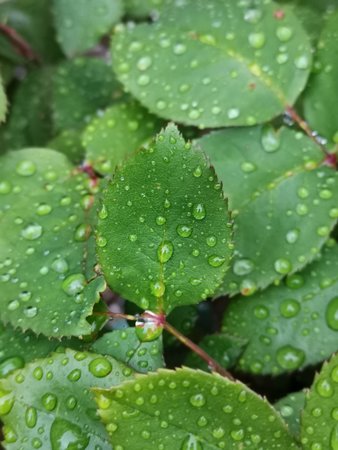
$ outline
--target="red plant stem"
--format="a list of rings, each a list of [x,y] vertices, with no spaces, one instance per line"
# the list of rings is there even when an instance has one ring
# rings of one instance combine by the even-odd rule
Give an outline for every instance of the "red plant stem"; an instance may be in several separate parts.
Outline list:
[[[298,114],[293,107],[289,106],[286,109],[286,111],[294,122],[296,122],[299,127],[308,135],[311,140],[319,146],[323,153],[327,156],[329,153],[324,145],[317,139],[316,134],[310,127],[308,123],[302,118]]]
[[[40,58],[33,50],[30,46],[17,32],[17,31],[7,25],[0,23],[0,32],[7,37],[18,52],[20,54],[25,58],[32,61],[40,62]]]
[[[235,381],[231,374],[220,365],[212,358],[201,348],[193,342],[188,338],[182,334],[175,328],[166,321],[164,324],[164,329],[174,336],[183,344],[197,354],[201,359],[205,361],[212,371],[214,371],[218,373],[224,377],[230,380]]]
[[[134,321],[138,320],[138,317],[132,315],[120,313],[115,313],[107,311],[108,312],[94,312],[93,315],[98,315],[107,316],[107,315],[113,318],[118,318]]]

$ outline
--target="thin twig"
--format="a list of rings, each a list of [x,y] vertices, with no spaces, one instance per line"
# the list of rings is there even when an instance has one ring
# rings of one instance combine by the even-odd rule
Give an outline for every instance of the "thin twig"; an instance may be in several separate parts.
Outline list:
[[[323,144],[318,138],[315,132],[310,127],[308,123],[301,117],[299,115],[295,110],[293,107],[289,106],[286,109],[286,113],[290,116],[293,121],[297,123],[297,124],[309,137],[314,143],[319,146],[323,153],[327,156],[329,153],[325,146]]]
[[[17,31],[9,26],[4,24],[5,23],[0,23],[0,33],[6,36],[11,42],[19,54],[20,54],[26,59],[32,61],[41,62],[40,58],[37,54],[31,47]]]
[[[209,367],[214,371],[227,378],[230,380],[235,381],[231,374],[226,370],[216,361],[212,358],[201,348],[193,342],[188,338],[182,334],[175,328],[166,321],[164,324],[164,329],[174,336],[183,344],[190,349],[206,362]]]

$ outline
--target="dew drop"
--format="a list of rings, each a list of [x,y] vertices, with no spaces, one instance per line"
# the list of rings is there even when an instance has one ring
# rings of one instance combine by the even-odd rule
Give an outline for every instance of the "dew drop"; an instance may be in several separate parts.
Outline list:
[[[286,240],[289,244],[293,244],[296,243],[300,235],[300,231],[297,229],[291,229],[293,230],[289,230],[286,235]]]
[[[276,358],[279,365],[284,369],[289,370],[293,370],[297,369],[304,363],[305,359],[305,354],[303,350],[288,345],[282,347],[277,351]]]
[[[21,235],[24,239],[29,240],[35,240],[39,238],[42,234],[42,226],[36,223],[33,223],[28,225],[21,231]]]
[[[274,267],[275,271],[280,274],[285,274],[289,273],[292,269],[292,265],[290,261],[286,259],[282,258],[275,260]]]
[[[227,114],[228,118],[232,120],[238,118],[240,114],[240,113],[239,109],[235,108],[230,108],[227,112]]]
[[[330,441],[331,449],[334,450],[338,450],[338,425],[335,425],[332,430],[330,436]]]
[[[0,415],[8,415],[11,410],[14,404],[15,399],[13,394],[11,391],[7,391],[1,388],[0,389]]]
[[[332,330],[337,331],[338,331],[338,297],[333,297],[335,298],[331,299],[327,306],[325,315],[327,324]]]
[[[293,32],[291,28],[284,26],[282,26],[277,28],[276,33],[277,38],[282,42],[286,42],[290,40],[293,34]]]
[[[29,407],[26,409],[25,416],[25,422],[28,428],[34,428],[37,422],[37,412],[35,408],[33,407]]]
[[[309,57],[306,55],[302,55],[295,59],[294,63],[296,67],[297,68],[303,70],[308,69],[310,62]]]
[[[156,219],[156,224],[160,226],[164,225],[166,222],[166,221],[165,217],[161,216],[157,216]]]
[[[11,192],[12,188],[12,186],[10,182],[6,180],[2,181],[0,181],[0,194],[9,194]]]
[[[103,357],[98,357],[90,362],[89,365],[89,370],[95,377],[102,378],[108,375],[112,370],[112,366],[109,360]]]
[[[205,206],[201,203],[197,203],[199,204],[194,205],[193,210],[193,215],[196,220],[202,220],[205,218],[206,214]]]
[[[290,318],[294,317],[298,314],[300,310],[300,306],[299,302],[293,299],[286,299],[281,303],[280,308],[280,312],[282,316],[286,318]]]
[[[262,320],[266,319],[269,315],[269,310],[265,306],[259,305],[256,308],[255,306],[254,313],[255,317],[261,320]]]
[[[17,166],[16,167],[16,173],[22,176],[32,176],[36,171],[36,167],[34,163],[30,161],[26,160],[22,160],[24,161],[19,162]]]
[[[8,358],[1,362],[0,367],[0,378],[4,378],[5,377],[16,370],[24,367],[25,363],[25,361],[19,356],[14,356]]]
[[[235,275],[242,276],[249,274],[254,270],[254,263],[249,259],[238,259],[240,260],[236,260],[233,266],[233,271]]]
[[[263,127],[262,132],[261,139],[261,143],[264,150],[269,153],[274,152],[278,150],[280,146],[280,139],[278,134],[279,133],[274,130],[274,128],[268,125],[268,126]]]
[[[135,332],[138,338],[141,342],[150,342],[155,340],[159,338],[160,334],[161,335],[163,330],[163,326],[159,325],[157,321],[155,320],[148,319],[146,320],[142,320],[136,321],[135,326]]]
[[[37,316],[38,312],[38,308],[34,306],[28,306],[30,307],[26,307],[23,311],[24,315],[29,318],[33,318]]]
[[[193,435],[188,435],[183,441],[181,446],[180,449],[181,450],[203,450],[203,446],[199,440],[198,439],[198,438]]]
[[[163,241],[159,246],[157,252],[157,256],[160,263],[165,263],[169,261],[173,254],[174,249],[173,244],[169,241]]]
[[[176,44],[173,48],[173,53],[177,55],[180,55],[186,52],[186,46],[184,44],[178,43],[180,44]]]
[[[157,298],[159,298],[163,296],[165,291],[165,284],[160,280],[153,282],[150,283],[150,290],[152,294],[153,295]]]
[[[243,162],[241,165],[241,170],[245,173],[251,173],[255,171],[256,169],[256,165],[250,162]]]
[[[198,165],[195,169],[193,173],[194,177],[198,177],[197,178],[201,176],[202,174],[202,170],[201,166]]]
[[[260,32],[256,32],[254,33],[250,33],[248,37],[249,45],[253,48],[258,49],[262,48],[265,44],[266,40],[264,33]]]
[[[180,237],[186,238],[190,236],[191,236],[192,232],[192,228],[186,225],[178,225],[176,229],[177,233]]]
[[[84,450],[88,448],[90,438],[86,435],[85,435],[80,427],[64,419],[58,418],[54,420],[54,421],[51,427],[50,434],[50,438],[52,450],[64,450],[69,449]]]
[[[52,207],[50,205],[43,203],[37,207],[36,213],[41,216],[47,215],[52,211]]]
[[[86,279],[84,275],[80,273],[76,274],[73,274],[69,276],[64,280],[62,284],[62,288],[65,293],[70,296],[74,296],[77,294],[81,293],[84,289],[86,283]]]
[[[319,395],[324,398],[329,398],[333,396],[334,392],[334,390],[330,382],[326,379],[319,379],[316,385],[316,390]]]
[[[47,393],[42,396],[41,401],[43,405],[47,411],[52,411],[56,408],[57,404],[58,403],[57,398],[54,394],[50,393]]]
[[[206,242],[209,247],[214,247],[217,243],[217,238],[214,236],[209,236],[206,238]]]
[[[201,407],[205,405],[206,404],[206,400],[203,394],[201,393],[199,393],[192,396],[191,396],[189,400],[191,405],[195,407]]]
[[[145,57],[140,58],[137,63],[137,67],[140,71],[144,71],[148,69],[152,64],[152,60],[151,57],[147,56],[143,56]]]
[[[219,267],[223,265],[225,261],[225,258],[217,255],[212,255],[208,258],[208,262],[210,266],[215,267]]]
[[[60,273],[62,274],[67,272],[69,267],[68,268],[68,264],[66,260],[62,258],[57,258],[52,262],[51,267],[55,272]]]

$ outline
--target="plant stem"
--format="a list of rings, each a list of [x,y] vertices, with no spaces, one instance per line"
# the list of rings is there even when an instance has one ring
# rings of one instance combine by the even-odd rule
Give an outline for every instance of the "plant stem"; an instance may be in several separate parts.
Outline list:
[[[308,135],[311,140],[319,146],[323,153],[327,156],[329,153],[326,148],[320,141],[317,137],[316,133],[312,130],[307,122],[301,117],[299,115],[293,107],[289,106],[286,109],[286,113],[290,116],[293,121],[296,122],[299,127]]]
[[[106,316],[108,315],[114,319],[115,318],[119,318],[128,320],[133,321],[137,321],[138,319],[138,317],[137,316],[121,313],[116,313],[107,311],[105,312],[94,312],[93,315],[99,315]]]
[[[19,34],[16,30],[0,22],[0,33],[6,36],[11,42],[18,52],[20,54],[25,58],[32,61],[40,62],[40,58],[33,50],[30,46]]]
[[[183,344],[197,354],[200,358],[204,360],[211,369],[211,370],[216,372],[228,379],[234,381],[234,379],[230,373],[226,370],[212,358],[201,348],[181,333],[175,328],[166,321],[164,324],[164,329],[174,336]]]

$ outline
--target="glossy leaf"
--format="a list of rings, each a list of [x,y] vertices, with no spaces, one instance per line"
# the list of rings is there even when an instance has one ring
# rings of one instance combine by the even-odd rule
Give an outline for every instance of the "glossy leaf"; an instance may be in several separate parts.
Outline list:
[[[5,119],[6,114],[7,110],[7,99],[4,90],[4,89],[1,77],[0,80],[0,123],[4,121]]]
[[[209,134],[198,141],[202,149],[210,158],[220,179],[223,183],[223,189],[229,200],[229,204],[235,224],[235,258],[233,259],[232,270],[228,272],[218,293],[241,293],[250,296],[255,290],[263,288],[286,275],[302,268],[313,259],[327,239],[337,220],[338,212],[336,208],[338,196],[336,172],[329,168],[321,167],[322,154],[319,148],[305,135],[283,128],[277,131],[269,126],[246,129],[225,130]]]
[[[54,62],[60,58],[61,53],[55,39],[53,21],[50,5],[50,0],[12,0],[0,2],[0,22],[5,23],[17,32],[28,44],[39,59],[48,62]],[[16,55],[17,52],[12,48],[11,54],[11,58],[18,60],[24,61],[21,55]]]
[[[59,42],[66,55],[70,57],[83,52],[98,44],[101,37],[109,32],[114,24],[118,22],[122,15],[122,0],[77,0],[76,2],[65,0],[53,0],[53,8],[58,39]]]
[[[336,57],[338,49],[338,35],[337,30],[338,10],[329,18],[320,37],[317,54],[318,68],[311,78],[307,89],[304,96],[304,105],[305,117],[313,128],[331,142],[338,143],[338,114],[334,97],[332,93],[337,91],[338,87],[338,62]]]
[[[250,125],[264,122],[282,113],[288,105],[293,104],[305,86],[311,66],[311,47],[307,36],[291,10],[287,8],[282,18],[275,14],[279,7],[271,2],[256,1],[256,6],[248,7],[247,2],[190,0],[183,2],[170,2],[155,24],[143,24],[122,29],[113,39],[113,57],[118,77],[128,90],[151,111],[163,117],[187,124],[211,127]]]
[[[313,365],[327,358],[330,354],[338,349],[337,340],[338,322],[337,318],[338,308],[337,286],[338,280],[338,245],[325,249],[323,257],[309,266],[302,272],[288,277],[284,283],[277,287],[272,287],[249,298],[239,297],[232,300],[224,316],[223,327],[224,332],[230,333],[249,341],[238,363],[238,367],[241,371],[264,374],[278,374],[303,368],[309,365]]]
[[[233,383],[219,376],[185,368],[175,371],[161,370],[156,373],[138,377],[133,381],[107,391],[95,389],[99,413],[107,428],[114,446],[122,445],[127,448],[145,448],[149,450],[158,449],[159,444],[165,450],[170,450],[175,448],[188,449],[194,448],[206,450],[218,448],[230,449],[247,448],[258,448],[259,443],[266,448],[297,448],[296,444],[288,434],[285,425],[270,405],[239,382]]]
[[[125,158],[134,152],[160,129],[160,122],[156,117],[151,115],[142,107],[138,103],[131,101],[120,102],[106,110],[103,115],[93,119],[86,129],[83,135],[83,145],[86,149],[86,161],[93,166],[95,170],[102,174],[110,174],[114,172],[115,168],[118,164],[122,163]]]
[[[65,130],[60,133],[50,141],[48,142],[47,147],[65,154],[73,163],[77,164],[81,163],[84,159],[85,151],[84,147],[82,146],[81,133],[79,130],[75,130],[69,129],[70,130]]]
[[[74,169],[64,155],[45,149],[27,149],[6,154],[1,159],[1,222],[0,226],[1,284],[1,321],[23,329],[28,329],[51,336],[80,335],[91,333],[91,328],[86,319],[91,313],[94,305],[99,299],[99,292],[105,288],[105,282],[100,278],[88,283],[94,276],[93,268],[95,263],[94,244],[91,232],[94,222],[93,211],[94,197],[90,190],[90,181],[87,176]]]
[[[109,355],[129,366],[138,372],[144,373],[156,370],[164,365],[162,343],[162,337],[152,342],[140,342],[135,333],[135,328],[132,327],[119,330],[115,330],[105,334],[93,344],[92,349],[94,352],[101,353],[105,355]]]
[[[103,450],[111,449],[104,427],[96,416],[95,403],[90,389],[94,386],[105,388],[118,384],[132,376],[132,370],[110,357],[86,352],[76,352],[68,350],[64,353],[56,353],[45,359],[41,359],[29,364],[24,368],[13,373],[6,379],[0,380],[0,416],[4,426],[4,442],[7,450],[20,448],[23,444],[26,448],[63,449],[89,449],[99,448]]]
[[[301,412],[304,407],[305,403],[305,391],[300,391],[298,392],[292,393],[284,397],[274,404],[274,406],[288,425],[290,431],[295,437],[299,438],[300,434],[300,420]]]
[[[76,58],[76,59],[62,63],[58,68],[54,77],[53,86],[53,104],[52,102],[54,125],[56,131],[82,127],[94,116],[97,110],[104,108],[113,101],[114,97],[119,96],[119,85],[112,74],[110,66],[102,59],[86,58]]]
[[[222,367],[227,368],[233,367],[236,363],[244,349],[247,343],[247,339],[238,338],[221,333],[217,334],[205,336],[198,345],[220,364]],[[191,352],[185,361],[185,364],[191,367],[201,369],[207,371],[209,366],[195,353]]]
[[[51,83],[52,71],[49,67],[37,70],[29,73],[19,86],[12,101],[8,122],[4,128],[2,138],[4,148],[9,149],[18,149],[31,146],[43,146],[50,138],[52,133],[51,94]]]
[[[174,125],[170,125],[158,135],[154,143],[143,149],[118,169],[113,180],[109,184],[103,195],[103,205],[99,217],[97,241],[99,261],[108,283],[113,290],[145,309],[168,312],[177,306],[196,303],[212,294],[221,281],[227,269],[230,257],[231,231],[227,223],[228,217],[227,206],[218,180],[203,155],[186,144]]]
[[[305,407],[302,413],[301,422],[301,442],[303,450],[311,450],[315,448],[330,449],[335,450],[338,445],[338,426],[337,422],[338,410],[337,406],[338,390],[338,355],[334,355],[329,362],[324,364],[321,371],[316,377],[312,386],[306,397]]]

